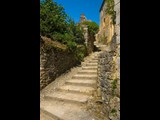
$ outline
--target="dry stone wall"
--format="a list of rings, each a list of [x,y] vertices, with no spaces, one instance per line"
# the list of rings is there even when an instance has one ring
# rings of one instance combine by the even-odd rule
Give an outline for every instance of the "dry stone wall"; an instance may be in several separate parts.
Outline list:
[[[72,67],[78,64],[78,63],[74,56],[73,56],[74,54],[67,51],[68,50],[62,49],[66,46],[58,46],[60,47],[56,46],[47,47],[51,45],[47,45],[50,44],[45,41],[47,40],[41,39],[40,56],[40,90],[42,89],[50,83],[55,80],[55,78],[62,74],[63,73],[68,70]]]
[[[117,46],[115,50],[108,51],[104,51],[100,54],[99,58],[98,67],[98,73],[99,89],[101,89],[101,93],[100,94],[102,98],[101,98],[103,102],[103,112],[109,119],[114,120],[120,120],[120,74],[119,76],[120,69],[119,71],[120,64],[118,52],[117,53],[118,49]]]

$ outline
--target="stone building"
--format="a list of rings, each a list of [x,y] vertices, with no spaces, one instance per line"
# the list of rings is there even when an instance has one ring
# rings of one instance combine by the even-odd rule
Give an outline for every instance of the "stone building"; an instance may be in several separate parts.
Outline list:
[[[112,38],[114,34],[114,26],[112,22],[111,15],[107,14],[106,11],[107,7],[107,3],[106,0],[103,0],[102,4],[99,11],[100,13],[100,26],[99,31],[96,35],[97,41],[98,42],[105,44],[110,44]]]

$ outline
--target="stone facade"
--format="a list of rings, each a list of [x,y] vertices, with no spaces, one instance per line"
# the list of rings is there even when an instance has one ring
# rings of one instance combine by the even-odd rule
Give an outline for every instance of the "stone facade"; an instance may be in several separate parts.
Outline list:
[[[116,12],[116,23],[114,26],[115,28],[114,35],[112,36],[110,44],[107,44],[105,48],[104,50],[104,47],[99,57],[98,68],[98,89],[102,90],[101,91],[100,96],[103,102],[103,109],[102,109],[105,116],[110,120],[120,120],[120,0],[116,0],[114,1],[115,3],[114,9]],[[100,90],[96,91],[99,92],[99,91]]]
[[[65,48],[66,46],[56,43],[56,44],[49,39],[44,37],[43,36],[43,40],[41,37],[40,55],[40,90],[42,89],[50,83],[55,80],[55,78],[62,74],[63,73],[68,70],[72,67],[78,64],[77,60],[75,58],[73,53],[68,52]],[[51,46],[51,44],[52,43],[56,46]]]
[[[100,11],[100,26],[99,31],[96,36],[97,36],[97,42],[101,42],[103,44],[110,44],[112,38],[114,34],[114,26],[112,22],[111,15],[107,14],[106,11],[107,7],[107,3],[106,0],[103,0],[103,3],[102,4],[99,13]]]

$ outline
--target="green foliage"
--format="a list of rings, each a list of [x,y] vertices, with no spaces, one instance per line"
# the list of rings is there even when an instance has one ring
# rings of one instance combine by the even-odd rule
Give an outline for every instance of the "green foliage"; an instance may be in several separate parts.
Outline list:
[[[52,34],[51,37],[52,39],[57,41],[61,43],[63,43],[64,35],[60,33],[56,32]]]
[[[80,26],[75,23],[64,11],[64,8],[51,0],[43,0],[45,1],[40,1],[40,34],[41,36],[45,36],[49,38],[51,38],[52,41],[57,41],[63,44],[67,45],[67,47],[69,50],[71,52],[75,54],[75,57],[80,59],[84,57],[85,51],[77,47],[78,45],[82,45],[84,48],[84,43],[85,41],[83,33],[83,31]]]
[[[66,30],[66,26],[67,24],[65,20],[66,20],[67,15],[64,11],[64,8],[56,3],[51,0],[48,0],[40,2],[40,31],[41,35],[46,36],[52,38],[52,34],[55,32],[61,33],[63,34]]]
[[[82,28],[81,30],[81,27],[78,25],[76,25],[74,33],[74,36],[76,36],[75,42],[79,44],[84,44],[85,42],[84,36],[83,33],[84,32]]]
[[[110,113],[114,116],[117,116],[117,110],[113,108],[113,110],[112,108]]]
[[[112,95],[115,96],[117,95],[115,90],[117,89],[117,85],[118,79],[114,79],[112,83],[111,82],[112,86]]]
[[[111,111],[111,113],[116,113],[117,112],[116,109],[113,108]]]
[[[98,31],[99,29],[99,27],[97,23],[88,21],[83,21],[85,22],[81,23],[88,26],[88,30],[90,34],[94,36]]]
[[[78,44],[84,44],[85,41],[83,33],[83,29],[81,29],[81,26],[77,24],[75,24],[75,22],[70,18],[69,17],[68,24],[68,30],[69,34],[73,35],[74,37],[74,42],[76,42]]]
[[[112,89],[116,89],[117,87],[117,79],[115,79],[114,81],[113,79],[112,85]]]
[[[106,12],[111,15],[113,24],[115,24],[116,12],[115,14],[114,7],[114,0],[106,0],[107,4],[107,7]]]
[[[67,45],[70,51],[73,52],[74,52],[75,48],[76,50],[77,44],[75,42],[71,41],[67,41]]]
[[[75,58],[80,61],[84,60],[83,59],[87,54],[87,50],[86,46],[82,45],[81,45],[77,46],[77,47],[74,53],[75,53]]]

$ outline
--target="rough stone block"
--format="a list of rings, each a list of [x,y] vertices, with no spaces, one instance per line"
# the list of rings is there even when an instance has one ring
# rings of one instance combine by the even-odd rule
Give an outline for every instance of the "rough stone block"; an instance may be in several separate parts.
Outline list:
[[[120,44],[120,36],[116,36],[116,44]]]
[[[119,14],[117,15],[116,16],[116,24],[120,24],[120,14]]]
[[[120,98],[119,98],[115,96],[116,97],[111,98],[109,103],[111,108],[115,108],[118,112],[120,105]]]
[[[99,87],[97,90],[97,96],[100,97],[101,95],[101,89]]]
[[[103,80],[101,80],[101,87],[105,87],[105,81]]]
[[[120,36],[120,25],[116,25],[115,28],[115,30],[116,36]]]
[[[110,108],[109,117],[109,118],[113,120],[119,120],[120,114],[119,109],[120,111],[120,99],[118,97],[114,97],[113,99],[112,97],[109,103]],[[113,110],[114,108],[114,112]]]
[[[117,56],[120,56],[120,45],[118,45],[117,48]]]
[[[116,74],[111,72],[107,72],[105,75],[106,78],[110,80],[112,80],[116,79]]]
[[[121,1],[119,0],[114,0],[114,3],[116,4]]]
[[[104,60],[104,63],[107,64],[108,62],[108,58],[107,56]]]
[[[116,3],[115,1],[114,11],[119,12],[120,10],[120,2],[118,0]]]
[[[116,62],[117,66],[117,70],[119,71],[116,71],[120,73],[120,57],[117,57],[117,61]]]

